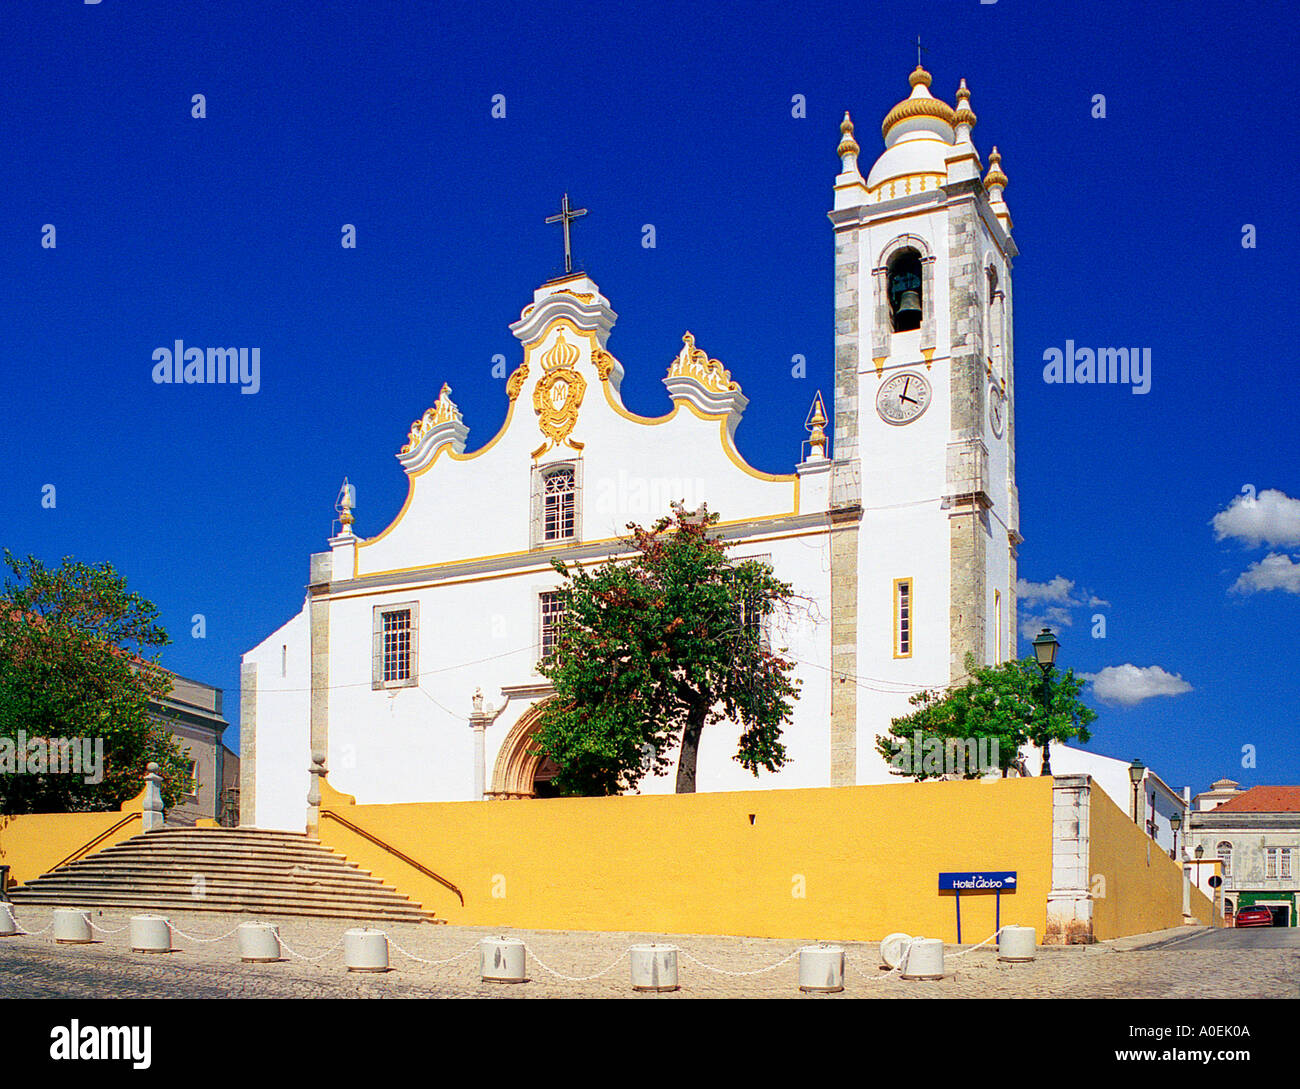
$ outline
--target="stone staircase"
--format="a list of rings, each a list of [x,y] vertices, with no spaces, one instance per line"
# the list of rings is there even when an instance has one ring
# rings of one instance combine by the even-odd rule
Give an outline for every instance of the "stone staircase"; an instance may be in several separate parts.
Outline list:
[[[8,892],[16,906],[22,904],[180,912],[212,911],[268,916],[309,916],[397,922],[435,922],[435,916],[343,857],[304,834],[251,829],[181,828],[141,834],[45,874]]]

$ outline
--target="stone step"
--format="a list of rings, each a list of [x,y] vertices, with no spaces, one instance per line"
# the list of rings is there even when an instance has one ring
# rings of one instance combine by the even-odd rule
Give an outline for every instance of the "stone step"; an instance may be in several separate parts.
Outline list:
[[[124,850],[99,852],[61,867],[65,870],[101,864],[162,864],[205,866],[241,866],[268,865],[275,866],[300,865],[347,869],[363,873],[355,863],[337,855],[330,855],[265,851],[244,853],[143,850]]]
[[[173,829],[141,834],[41,876],[9,892],[15,904],[137,908],[158,911],[220,911],[406,921],[435,921],[436,916],[339,854],[303,834],[240,829]],[[203,876],[203,898],[194,899],[195,875]]]
[[[358,904],[319,904],[303,902],[250,901],[234,899],[182,903],[172,900],[123,897],[80,897],[72,899],[65,897],[32,896],[13,902],[21,920],[21,909],[28,906],[51,907],[70,907],[84,910],[105,909],[119,909],[153,914],[206,912],[228,914],[245,914],[263,917],[288,916],[304,916],[321,918],[360,919],[415,923],[438,921],[434,913],[423,911],[413,905],[409,908],[384,908]]]
[[[29,882],[58,880],[62,881],[91,880],[120,875],[126,879],[146,881],[168,878],[187,881],[199,876],[206,880],[245,880],[250,881],[335,879],[354,884],[363,884],[379,880],[366,871],[336,869],[324,867],[283,866],[261,865],[254,867],[210,867],[202,868],[171,866],[164,863],[150,864],[127,863],[113,866],[77,868],[67,867],[47,873]]]
[[[128,885],[134,888],[189,890],[195,887],[194,877],[166,871],[141,872],[114,870],[88,873],[70,873],[63,871],[49,872],[22,886],[26,889],[62,889]],[[396,892],[390,885],[374,884],[373,878],[327,873],[304,873],[300,876],[289,873],[262,873],[246,876],[239,873],[203,873],[203,887],[207,889],[241,886],[270,889],[323,888],[357,890],[380,888]]]

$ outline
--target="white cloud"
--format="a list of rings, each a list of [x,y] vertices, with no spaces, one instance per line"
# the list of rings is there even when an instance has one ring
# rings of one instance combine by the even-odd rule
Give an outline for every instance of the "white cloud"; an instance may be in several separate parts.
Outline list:
[[[1227,507],[1216,514],[1211,521],[1217,541],[1233,537],[1255,548],[1265,544],[1276,546],[1300,546],[1300,499],[1291,498],[1280,490],[1268,489],[1255,495],[1245,494],[1235,497]]]
[[[1017,597],[1020,603],[1031,605],[1042,603],[1073,604],[1072,593],[1075,583],[1059,575],[1045,583],[1036,583],[1020,578],[1017,583]]]
[[[1023,579],[1017,581],[1017,597],[1020,610],[1020,632],[1026,639],[1033,639],[1045,627],[1070,627],[1073,623],[1072,610],[1084,607],[1093,608],[1109,608],[1109,603],[1089,590],[1082,589],[1076,590],[1076,582],[1059,575],[1046,582],[1038,583]]]
[[[1247,593],[1274,590],[1281,590],[1291,593],[1300,594],[1300,563],[1293,562],[1289,556],[1279,553],[1271,553],[1262,559],[1254,563],[1243,572],[1231,588],[1234,592]]]
[[[1193,690],[1191,685],[1178,674],[1171,674],[1159,666],[1138,667],[1131,664],[1105,667],[1098,674],[1078,674],[1084,679],[1091,681],[1095,697],[1105,703],[1129,707],[1137,705],[1147,699],[1159,696],[1176,696]]]
[[[1072,616],[1067,608],[1059,606],[1052,606],[1040,612],[1029,613],[1022,616],[1020,627],[1021,634],[1028,639],[1036,637],[1044,627],[1071,627],[1073,623]]]

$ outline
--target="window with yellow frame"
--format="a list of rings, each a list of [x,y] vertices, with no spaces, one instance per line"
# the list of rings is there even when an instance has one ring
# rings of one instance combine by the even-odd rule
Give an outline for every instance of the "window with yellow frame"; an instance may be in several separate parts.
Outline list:
[[[914,611],[913,580],[909,578],[894,579],[893,599],[894,603],[894,658],[911,658],[913,649],[913,625]]]

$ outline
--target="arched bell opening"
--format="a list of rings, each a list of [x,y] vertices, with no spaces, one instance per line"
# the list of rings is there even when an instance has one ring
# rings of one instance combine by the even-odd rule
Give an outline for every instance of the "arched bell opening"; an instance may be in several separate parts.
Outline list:
[[[920,329],[923,313],[922,284],[922,266],[920,254],[916,250],[909,248],[900,251],[894,255],[889,264],[887,274],[888,295],[892,332],[904,332]]]

